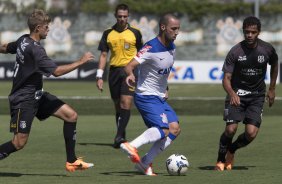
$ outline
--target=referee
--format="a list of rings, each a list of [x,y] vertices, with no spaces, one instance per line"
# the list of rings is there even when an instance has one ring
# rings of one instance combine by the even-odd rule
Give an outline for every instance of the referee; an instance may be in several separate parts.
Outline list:
[[[130,111],[132,104],[134,91],[135,89],[129,86],[125,83],[125,79],[126,75],[124,70],[124,66],[126,66],[129,62],[136,54],[137,52],[143,45],[141,32],[137,29],[132,27],[128,24],[129,10],[128,6],[125,4],[119,4],[116,8],[115,13],[115,17],[117,21],[111,28],[104,31],[98,47],[101,52],[99,60],[99,66],[97,71],[96,82],[97,88],[102,91],[103,89],[103,75],[106,65],[109,50],[111,52],[110,59],[110,63],[109,78],[108,78],[111,97],[114,103],[115,107],[115,116],[117,128],[117,132],[114,141],[113,148],[119,148],[120,144],[124,142],[126,138],[125,133],[126,127],[130,118]]]

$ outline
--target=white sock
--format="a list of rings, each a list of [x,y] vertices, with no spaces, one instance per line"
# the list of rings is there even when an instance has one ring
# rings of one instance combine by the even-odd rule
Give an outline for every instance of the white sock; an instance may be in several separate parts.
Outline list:
[[[138,148],[143,145],[146,144],[155,142],[161,139],[161,134],[159,129],[155,127],[151,127],[153,128],[150,128],[145,131],[139,136],[137,138],[130,142],[130,145],[135,146],[133,147]]]
[[[147,166],[152,163],[154,158],[166,149],[172,142],[172,140],[168,137],[165,138],[155,142],[149,151],[142,159],[142,163]]]

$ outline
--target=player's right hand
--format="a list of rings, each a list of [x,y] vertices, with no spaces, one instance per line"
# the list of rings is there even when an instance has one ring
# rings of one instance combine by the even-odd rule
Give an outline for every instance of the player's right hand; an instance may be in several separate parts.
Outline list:
[[[126,77],[126,82],[129,87],[135,87],[135,77],[133,74]]]
[[[98,79],[97,81],[96,79],[96,85],[99,91],[100,90],[102,93],[103,91],[103,80],[102,79]]]
[[[235,93],[234,95],[230,96],[230,104],[235,106],[239,106],[240,104],[240,97]]]
[[[84,53],[84,54],[81,59],[83,62],[84,63],[91,61],[92,61],[96,58],[95,57],[91,52],[88,52]]]

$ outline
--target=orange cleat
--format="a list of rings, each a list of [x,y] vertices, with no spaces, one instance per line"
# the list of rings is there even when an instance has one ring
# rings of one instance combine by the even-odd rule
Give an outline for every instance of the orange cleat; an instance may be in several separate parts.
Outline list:
[[[126,153],[127,153],[129,157],[133,163],[138,163],[140,162],[140,158],[138,154],[138,150],[134,147],[132,146],[127,142],[122,143],[120,144],[120,148]]]
[[[85,170],[89,168],[94,166],[94,164],[92,163],[87,163],[82,160],[82,158],[78,158],[75,162],[72,163],[66,162],[66,171],[71,172],[73,172],[77,170]]]
[[[157,174],[153,172],[152,165],[152,163],[148,166],[147,167],[141,162],[137,163],[136,162],[135,168],[136,170],[144,174],[144,175],[151,176],[157,176]]]
[[[224,163],[219,161],[220,162],[217,162],[215,167],[214,170],[219,171],[224,171],[224,168],[225,164]]]
[[[228,151],[226,155],[226,159],[225,168],[228,170],[232,170],[232,168],[234,164],[234,154],[233,154]]]

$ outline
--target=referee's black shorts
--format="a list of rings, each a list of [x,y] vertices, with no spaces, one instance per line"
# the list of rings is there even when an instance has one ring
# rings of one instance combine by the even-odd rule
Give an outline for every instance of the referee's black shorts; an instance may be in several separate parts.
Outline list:
[[[121,95],[126,95],[133,96],[134,94],[135,88],[130,87],[127,85],[125,80],[127,76],[124,70],[124,67],[110,67],[109,74],[109,79],[108,79],[111,96],[112,99],[119,99]]]

